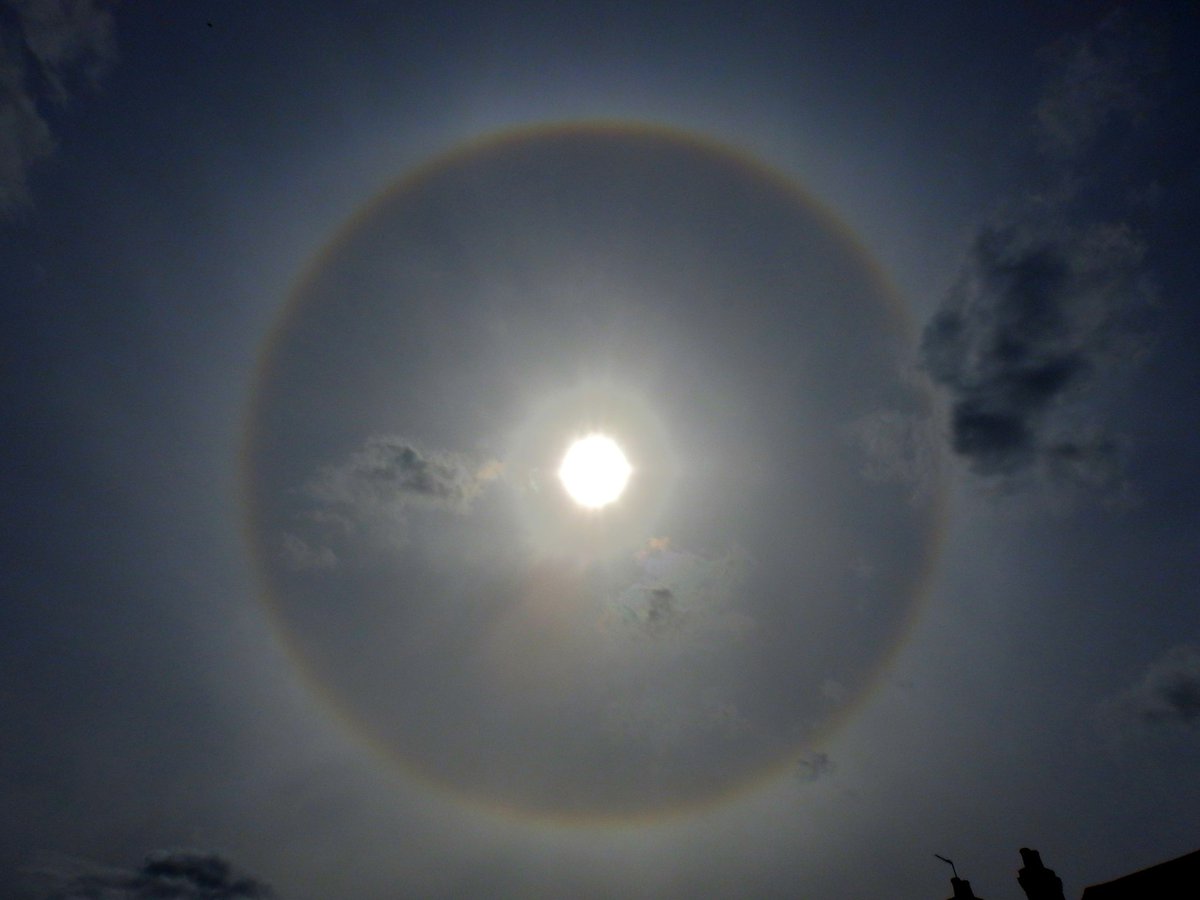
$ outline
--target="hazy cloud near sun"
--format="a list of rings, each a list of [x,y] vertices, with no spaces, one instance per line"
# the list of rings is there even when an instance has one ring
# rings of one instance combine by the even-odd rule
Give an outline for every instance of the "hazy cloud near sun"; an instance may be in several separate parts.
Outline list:
[[[150,856],[138,869],[128,870],[86,865],[73,867],[69,870],[45,870],[35,873],[39,881],[44,883],[43,892],[37,895],[44,900],[171,900],[268,900],[277,896],[265,883],[238,871],[226,860],[214,853],[168,852]]]
[[[700,740],[715,734],[731,737],[750,735],[756,727],[733,697],[730,674],[718,668],[710,671],[706,668],[720,653],[752,642],[761,625],[741,608],[741,601],[751,560],[737,550],[711,558],[675,547],[668,538],[653,538],[636,555],[637,573],[633,581],[610,598],[604,633],[608,641],[624,650],[622,668],[630,672],[658,672],[660,677],[646,677],[639,689],[606,709],[604,728],[622,740],[666,746],[675,741]],[[669,660],[668,667],[693,673],[695,690],[683,692],[656,667]]]
[[[679,637],[703,646],[710,640],[724,643],[744,639],[753,633],[759,625],[737,604],[752,561],[741,551],[732,551],[711,558],[673,546],[669,539],[655,538],[636,554],[638,576],[612,600],[620,621],[653,638]]]
[[[1116,16],[1064,50],[1058,75],[1050,80],[1035,111],[1036,131],[1049,182],[1014,200],[977,230],[953,285],[924,330],[920,353],[924,369],[948,395],[950,446],[980,476],[1037,474],[1058,482],[1108,488],[1120,483],[1119,442],[1100,425],[1100,384],[1137,359],[1145,344],[1140,323],[1156,294],[1144,267],[1145,245],[1127,223],[1088,210],[1088,157],[1105,126],[1127,125],[1145,104],[1138,90],[1131,56],[1135,42],[1126,36],[1123,20]]]
[[[429,451],[402,437],[383,435],[371,437],[340,463],[321,468],[300,491],[314,506],[306,511],[295,529],[279,536],[279,559],[291,570],[328,570],[338,565],[339,557],[331,545],[357,531],[373,531],[390,541],[403,540],[404,510],[415,507],[465,514],[487,484],[499,478],[504,468],[500,461],[447,451]]]
[[[331,506],[361,509],[410,505],[424,505],[464,513],[487,482],[497,478],[501,469],[496,461],[477,461],[464,454],[426,451],[406,440],[395,436],[378,436],[370,438],[342,464],[322,469],[307,488],[309,495]]]
[[[0,215],[11,214],[31,201],[28,174],[32,165],[55,150],[55,142],[44,112],[45,104],[66,104],[79,82],[93,88],[116,55],[110,4],[93,0],[7,0],[0,9]]]

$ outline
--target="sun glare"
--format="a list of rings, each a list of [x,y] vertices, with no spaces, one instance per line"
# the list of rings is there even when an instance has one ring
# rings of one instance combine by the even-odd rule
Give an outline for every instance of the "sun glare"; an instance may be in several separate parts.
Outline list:
[[[566,452],[558,471],[559,478],[569,496],[578,504],[589,509],[599,509],[609,505],[620,497],[628,483],[632,468],[621,449],[613,439],[604,434],[592,433],[573,442]]]

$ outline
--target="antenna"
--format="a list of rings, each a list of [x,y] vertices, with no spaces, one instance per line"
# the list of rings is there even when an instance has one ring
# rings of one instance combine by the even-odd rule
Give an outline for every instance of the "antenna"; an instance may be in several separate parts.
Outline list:
[[[958,879],[957,872],[953,862],[949,859],[940,855],[935,853],[934,855],[935,857],[951,866],[952,871],[954,879]]]

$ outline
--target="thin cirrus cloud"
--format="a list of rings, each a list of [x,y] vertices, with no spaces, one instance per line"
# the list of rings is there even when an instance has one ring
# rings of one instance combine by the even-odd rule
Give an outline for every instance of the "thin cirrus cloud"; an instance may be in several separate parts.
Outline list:
[[[55,151],[56,142],[45,113],[46,105],[64,105],[76,91],[76,85],[95,87],[116,56],[112,16],[107,3],[90,0],[7,0],[0,9],[0,216],[12,216],[32,202],[29,174],[35,164]]]
[[[1128,126],[1144,107],[1128,42],[1114,39],[1126,25],[1118,15],[1066,48],[1034,114],[1041,167],[1050,174],[1050,186],[1008,203],[1003,211],[982,225],[972,240],[956,280],[924,330],[921,348],[922,367],[948,395],[950,446],[979,475],[1005,477],[1032,472],[1068,482],[1110,488],[1120,481],[1119,442],[1098,423],[1093,407],[1101,381],[1138,356],[1144,339],[1139,322],[1156,296],[1144,265],[1146,246],[1134,229],[1118,217],[1098,217],[1085,210],[1089,182],[1085,167],[1106,129]]]

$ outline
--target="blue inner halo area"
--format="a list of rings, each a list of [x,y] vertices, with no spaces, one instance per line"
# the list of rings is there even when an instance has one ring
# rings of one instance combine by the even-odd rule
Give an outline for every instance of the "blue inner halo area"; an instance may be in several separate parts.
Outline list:
[[[727,149],[656,128],[573,126],[509,135],[450,154],[395,185],[341,232],[297,289],[265,352],[247,446],[249,529],[273,616],[300,665],[347,720],[411,772],[475,801],[545,815],[627,817],[711,802],[778,770],[828,733],[865,692],[903,636],[931,559],[936,509],[914,498],[911,484],[881,478],[862,438],[864,422],[919,414],[925,399],[902,375],[902,335],[896,305],[863,253],[829,214],[777,174]],[[553,474],[570,437],[598,430],[612,434],[628,452],[636,475],[613,510],[586,516],[565,497]]]

